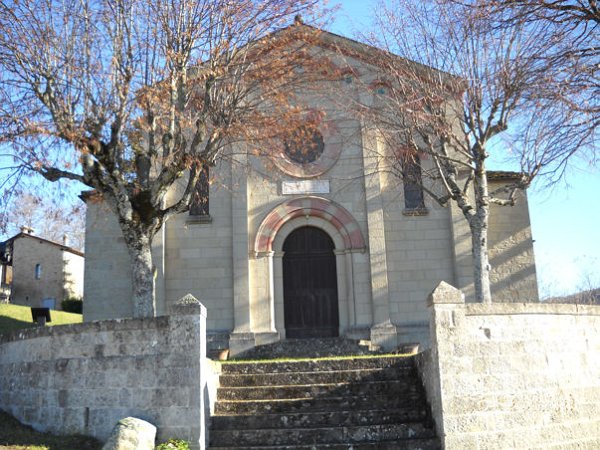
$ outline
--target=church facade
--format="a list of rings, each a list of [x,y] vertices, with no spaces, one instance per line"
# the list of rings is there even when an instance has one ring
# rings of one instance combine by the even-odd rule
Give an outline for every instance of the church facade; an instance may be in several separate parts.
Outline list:
[[[382,149],[375,130],[337,103],[333,88],[306,99],[309,109],[324,116],[322,123],[306,139],[309,144],[304,150],[299,143],[286,144],[262,158],[234,151],[205,173],[202,199],[189,212],[169,219],[153,242],[157,315],[168,314],[176,301],[190,292],[207,307],[209,333],[224,336],[233,352],[281,339],[340,336],[369,340],[390,350],[402,344],[425,342],[428,338],[427,296],[442,279],[464,291],[468,301],[473,298],[473,273],[470,233],[466,220],[455,205],[440,206],[426,197],[416,186],[408,186],[386,171],[377,170]],[[129,258],[116,220],[102,203],[87,203],[84,321],[132,316]],[[537,301],[536,276],[526,194],[522,193],[515,207],[491,207],[489,243],[494,301]],[[343,40],[355,49],[351,55],[331,55],[353,69],[339,82],[346,93],[365,104],[377,102],[380,72],[359,56],[370,50],[364,45]],[[515,175],[507,172],[490,172],[491,186],[505,182]],[[323,39],[331,43],[344,38],[325,33]]]

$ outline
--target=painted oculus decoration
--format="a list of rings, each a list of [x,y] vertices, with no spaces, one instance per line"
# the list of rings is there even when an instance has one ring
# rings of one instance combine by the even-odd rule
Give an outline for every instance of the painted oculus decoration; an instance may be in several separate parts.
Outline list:
[[[318,176],[326,172],[333,167],[340,155],[342,146],[342,140],[339,132],[333,122],[325,122],[317,126],[303,125],[294,130],[282,143],[279,151],[272,154],[272,160],[279,169],[286,174],[298,178],[310,178]]]
[[[301,126],[294,131],[289,138],[284,141],[284,151],[287,157],[292,161],[299,164],[313,163],[323,154],[324,148],[324,142],[322,134],[318,130],[305,126]]]

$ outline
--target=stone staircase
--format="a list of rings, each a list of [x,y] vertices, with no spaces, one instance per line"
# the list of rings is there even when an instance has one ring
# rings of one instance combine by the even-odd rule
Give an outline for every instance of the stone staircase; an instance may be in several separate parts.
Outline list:
[[[437,449],[441,447],[434,430],[424,392],[412,357],[374,356],[350,359],[338,359],[300,360],[288,362],[265,361],[257,362],[237,362],[223,364],[210,434],[210,448],[223,449]]]
[[[352,356],[373,355],[382,353],[382,350],[372,348],[369,341],[360,341],[352,339],[342,338],[335,338],[287,339],[264,345],[257,346],[240,354],[236,355],[233,359],[254,360],[267,360],[281,358],[320,358],[336,356]]]

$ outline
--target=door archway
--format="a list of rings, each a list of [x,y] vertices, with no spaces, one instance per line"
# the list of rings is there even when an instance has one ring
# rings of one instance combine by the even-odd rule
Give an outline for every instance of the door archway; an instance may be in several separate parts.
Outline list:
[[[327,233],[319,228],[311,226],[303,226],[292,231],[286,238],[283,245],[283,273],[284,321],[287,338],[335,337],[339,335],[339,321],[336,258],[334,252],[335,246],[333,241]]]

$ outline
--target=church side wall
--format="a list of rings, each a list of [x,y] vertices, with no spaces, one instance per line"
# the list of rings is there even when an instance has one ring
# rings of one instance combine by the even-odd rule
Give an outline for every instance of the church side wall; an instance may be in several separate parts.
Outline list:
[[[405,214],[403,187],[397,178],[390,175],[384,177],[384,191],[383,195],[390,296],[390,314],[392,322],[400,326],[400,332],[410,334],[411,327],[416,327],[415,332],[427,335],[427,308],[424,299],[441,280],[453,279],[452,241],[449,225],[449,210],[438,205],[425,195],[424,200],[428,212],[421,215]]]
[[[600,307],[587,305],[517,303],[465,304],[459,291],[444,283],[431,294],[431,350],[421,355],[420,368],[433,410],[438,433],[447,450],[473,448],[488,449],[507,448],[600,448],[600,335]]]
[[[124,239],[115,216],[104,203],[93,201],[88,201],[86,214],[85,267],[84,277],[85,295],[83,310],[84,321],[99,320],[126,317],[131,317],[133,313],[130,261]]]
[[[493,302],[535,302],[539,300],[537,287],[529,211],[526,192],[518,192],[515,206],[505,206],[491,205],[488,227],[488,247],[491,267],[490,278]],[[473,263],[471,237],[469,226],[460,209],[452,202],[450,209],[452,216],[452,234],[454,242],[455,274],[455,283],[466,296],[467,301],[473,301],[475,297],[473,282]],[[490,192],[506,184],[506,180],[490,180]]]
[[[165,288],[166,312],[169,312],[173,303],[189,293],[200,300],[208,310],[207,324],[209,330],[220,330],[229,331],[233,326],[232,217],[232,195],[230,185],[230,161],[224,159],[211,169],[210,176],[214,181],[210,184],[209,201],[210,219],[206,222],[199,221],[185,212],[169,219],[165,226]]]
[[[526,191],[517,193],[516,205],[512,206],[491,205],[488,227],[488,246],[491,269],[490,278],[493,302],[535,302],[539,301],[533,245]],[[464,293],[467,301],[474,301],[473,266],[471,234],[468,223],[459,209],[453,201],[449,206],[452,218],[451,222],[454,248],[455,285]],[[494,180],[489,180],[490,192],[507,184],[506,180]]]
[[[538,294],[533,245],[527,199],[525,192],[519,192],[516,204],[512,206],[504,206],[492,205],[490,210],[489,233],[488,238],[490,263],[492,267],[490,278],[492,289],[492,297],[494,302],[511,302],[538,301]],[[493,181],[490,189],[495,189]]]

